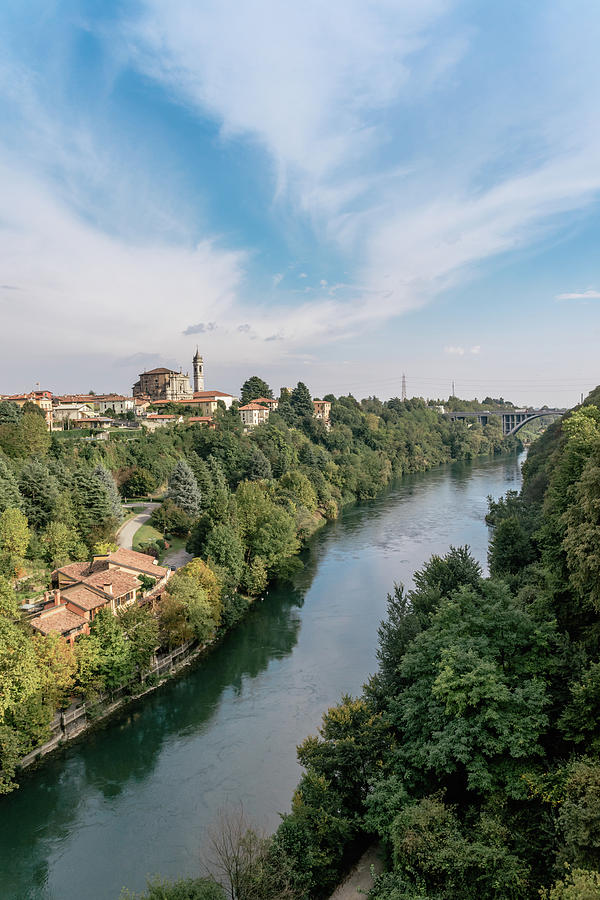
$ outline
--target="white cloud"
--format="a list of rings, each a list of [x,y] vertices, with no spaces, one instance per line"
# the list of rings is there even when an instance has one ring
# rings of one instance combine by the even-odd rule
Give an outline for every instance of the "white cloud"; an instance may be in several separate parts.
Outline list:
[[[444,348],[444,352],[450,355],[463,356],[465,353],[465,349],[460,346],[447,346]]]
[[[321,279],[319,283],[321,287],[326,287],[328,284],[327,280],[323,279]]]
[[[304,279],[308,277],[307,274],[308,273],[301,272],[298,277]]]
[[[191,0],[144,0],[140,18],[129,25],[132,53],[137,67],[166,86],[186,105],[220,122],[223,139],[257,139],[272,159],[278,200],[307,217],[320,238],[338,246],[353,262],[353,286],[344,294],[347,306],[339,329],[338,307],[328,329],[335,337],[355,323],[378,322],[420,306],[469,275],[483,261],[494,255],[521,249],[564,222],[565,215],[589,205],[600,193],[600,132],[596,124],[594,56],[581,52],[581,37],[566,9],[554,17],[538,12],[539,48],[546,61],[537,79],[523,78],[519,105],[514,103],[514,66],[498,67],[480,88],[459,77],[453,94],[451,73],[479,48],[473,31],[448,15],[459,5],[453,0],[381,0],[375,5],[356,0],[308,0],[301,4],[282,4],[274,0],[207,0],[200,7]],[[410,122],[416,100],[433,98],[440,89],[462,125],[452,147],[442,128],[436,141],[418,145],[414,157],[403,157],[403,116]],[[516,153],[520,141],[534,151]]]
[[[566,300],[587,300],[594,299],[592,300],[600,299],[600,292],[591,288],[584,291],[563,293],[557,295],[556,299],[561,301]]]
[[[281,273],[276,273],[273,277],[273,286],[276,287],[280,284],[284,277],[285,276]]]
[[[470,352],[471,354],[475,355],[479,355],[481,350],[481,346],[479,345],[475,345],[471,347]]]

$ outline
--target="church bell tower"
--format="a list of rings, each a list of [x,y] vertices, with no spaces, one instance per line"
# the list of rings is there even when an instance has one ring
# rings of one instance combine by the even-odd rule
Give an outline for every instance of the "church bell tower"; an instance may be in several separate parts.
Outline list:
[[[203,359],[200,355],[197,346],[196,352],[193,358],[193,388],[194,392],[200,391],[204,391],[204,380]]]

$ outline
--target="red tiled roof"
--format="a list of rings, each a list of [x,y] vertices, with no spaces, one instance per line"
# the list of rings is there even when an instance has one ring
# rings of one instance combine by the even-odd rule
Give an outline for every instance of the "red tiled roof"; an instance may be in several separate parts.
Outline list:
[[[80,583],[61,590],[61,596],[65,602],[71,602],[83,609],[89,611],[106,605],[109,601],[105,596],[101,596],[84,583]]]
[[[182,373],[163,367],[159,367],[151,370],[148,370],[140,375],[141,379],[142,375],[174,374],[178,375]]]
[[[31,620],[30,623],[33,627],[45,634],[54,633],[64,634],[76,628],[81,628],[85,625],[86,620],[80,616],[64,608],[57,607]]]
[[[144,573],[153,575],[155,577],[160,578],[167,574],[169,570],[167,568],[154,564],[154,559],[151,555],[131,550],[120,548],[109,555],[108,560],[113,563],[130,567]]]
[[[90,575],[95,571],[99,571],[101,567],[106,568],[107,564],[102,561],[97,560],[92,563],[87,561],[71,563],[56,570],[52,573],[54,575],[63,574],[71,578],[75,581],[79,581],[84,577]]]
[[[267,411],[265,407],[255,402],[250,403],[239,407],[239,411],[254,410],[258,410]]]
[[[153,413],[146,416],[147,419],[155,420],[158,419],[174,419],[179,418],[174,414],[159,414]]]
[[[200,422],[209,423],[213,421],[212,416],[191,416],[186,420],[189,422]]]
[[[85,579],[85,584],[96,588],[110,594],[110,591],[106,591],[106,585],[112,585],[112,596],[116,598],[124,595],[136,589],[140,586],[137,576],[127,572],[115,568],[98,572]]]
[[[194,391],[194,398],[199,400],[204,399],[209,399],[212,397],[233,397],[233,395],[223,392],[216,390],[211,391]]]

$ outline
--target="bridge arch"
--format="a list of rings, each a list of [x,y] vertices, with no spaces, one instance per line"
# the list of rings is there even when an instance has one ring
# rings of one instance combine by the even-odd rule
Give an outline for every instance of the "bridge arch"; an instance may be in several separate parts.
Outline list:
[[[526,418],[521,421],[517,422],[517,424],[508,431],[504,432],[505,436],[510,436],[515,434],[524,426],[535,419],[544,417],[557,419],[564,415],[564,411],[542,410],[529,414]]]

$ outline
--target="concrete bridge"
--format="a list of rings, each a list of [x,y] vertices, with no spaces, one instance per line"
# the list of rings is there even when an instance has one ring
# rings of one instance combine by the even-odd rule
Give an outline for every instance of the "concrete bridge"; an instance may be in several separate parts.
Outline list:
[[[482,425],[486,425],[493,418],[502,418],[502,432],[504,436],[512,435],[519,431],[525,424],[537,418],[546,417],[558,418],[566,413],[568,409],[522,409],[478,411],[454,411],[443,414],[452,421],[473,419]]]

